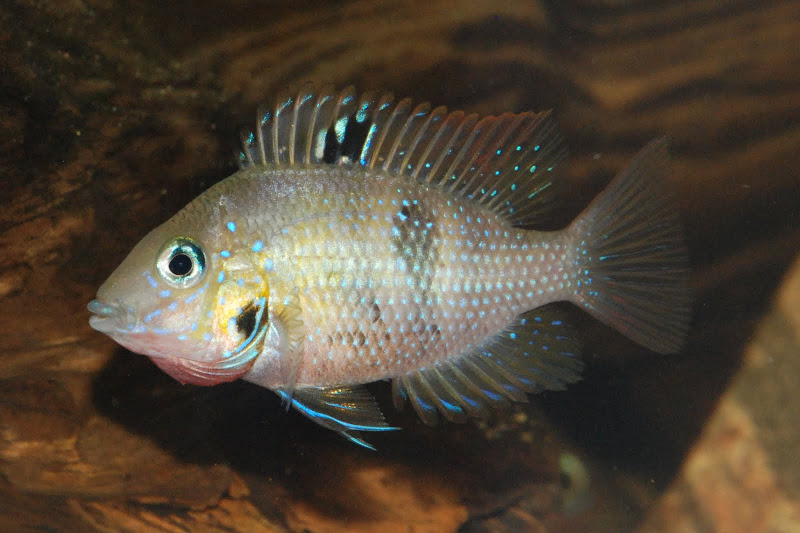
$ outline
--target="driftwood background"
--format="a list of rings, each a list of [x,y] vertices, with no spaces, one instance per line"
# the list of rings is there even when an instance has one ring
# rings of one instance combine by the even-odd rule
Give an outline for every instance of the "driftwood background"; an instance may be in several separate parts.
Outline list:
[[[0,491],[0,531],[610,531],[785,532],[800,530],[800,431],[796,406],[800,377],[800,265],[791,266],[800,252],[800,2],[788,0],[591,0],[258,2],[253,0],[211,1],[13,0],[0,5]],[[576,312],[574,319],[586,330],[586,380],[564,393],[540,395],[485,424],[426,428],[410,412],[389,414],[403,432],[369,437],[379,451],[366,452],[282,409],[275,395],[240,382],[208,389],[182,386],[88,327],[85,306],[99,285],[139,238],[214,181],[231,173],[238,129],[250,122],[257,105],[287,86],[309,80],[376,89],[484,113],[554,108],[573,155],[562,173],[570,185],[563,221],[570,219],[649,139],[666,134],[672,139],[675,184],[692,254],[696,303],[692,335],[683,353],[662,357],[647,352]],[[374,389],[387,411],[385,384]]]

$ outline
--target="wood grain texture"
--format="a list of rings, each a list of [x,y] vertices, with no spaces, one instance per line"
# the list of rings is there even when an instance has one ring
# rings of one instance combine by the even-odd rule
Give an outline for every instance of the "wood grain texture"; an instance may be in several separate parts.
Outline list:
[[[118,2],[114,0],[15,1],[0,5],[0,530],[31,531],[632,531],[679,471],[685,457],[732,379],[734,383],[756,325],[776,301],[771,296],[800,249],[800,2],[795,0],[682,0],[674,2],[612,0],[484,1]],[[673,180],[690,243],[697,305],[688,347],[680,354],[658,358],[576,312],[572,319],[584,328],[588,368],[583,382],[562,393],[532,398],[532,405],[499,415],[488,425],[421,427],[410,412],[390,415],[405,431],[377,438],[378,454],[365,454],[281,408],[274,395],[242,383],[206,389],[179,386],[142,358],[120,349],[89,328],[85,302],[140,237],[209,185],[235,170],[231,154],[260,101],[269,100],[287,86],[311,81],[394,91],[398,95],[483,113],[554,108],[572,155],[562,173],[569,186],[561,221],[566,222],[651,138],[666,134],[672,142]],[[785,442],[763,447],[763,454],[777,472],[791,459],[785,452],[790,442],[772,440],[764,424],[756,425],[754,442]],[[586,491],[580,470],[563,470],[558,457],[575,453],[592,477]],[[796,475],[780,480],[788,488],[780,497],[793,510],[800,486]],[[756,397],[775,375],[747,382],[746,394]],[[788,401],[758,415],[785,422]],[[647,521],[651,531],[659,531],[659,511]],[[387,407],[385,386],[374,389]]]

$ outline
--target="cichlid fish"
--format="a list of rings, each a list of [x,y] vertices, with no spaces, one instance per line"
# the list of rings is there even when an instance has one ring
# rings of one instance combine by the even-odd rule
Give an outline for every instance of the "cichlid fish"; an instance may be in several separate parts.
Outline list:
[[[579,345],[572,330],[545,304],[568,300],[652,351],[665,353],[679,350],[687,334],[689,309],[687,257],[676,212],[666,191],[668,166],[666,142],[652,141],[570,225],[561,231],[536,231],[553,213],[554,168],[563,154],[548,113],[505,114],[483,118],[382,95],[306,87],[260,113],[256,130],[244,138],[239,171],[210,188],[140,241],[90,302],[91,326],[130,350],[150,357],[157,366],[182,383],[212,385],[241,378],[271,389],[310,419],[366,447],[358,432],[391,430],[363,383],[390,378],[397,407],[408,399],[424,422],[434,424],[440,414],[452,422],[483,415],[489,407],[508,401],[524,401],[527,393],[560,388],[580,378]]]

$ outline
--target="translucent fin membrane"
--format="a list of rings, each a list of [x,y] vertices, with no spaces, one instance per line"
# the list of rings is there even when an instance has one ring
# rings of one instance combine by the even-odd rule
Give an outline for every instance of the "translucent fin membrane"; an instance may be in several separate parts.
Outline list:
[[[578,380],[582,364],[578,356],[580,347],[571,330],[551,310],[539,308],[521,315],[509,327],[466,354],[393,380],[394,405],[399,409],[407,398],[425,424],[436,424],[440,412],[447,420],[459,422],[469,417],[482,417],[490,407],[510,401],[525,401],[527,393],[563,389],[565,385]]]
[[[579,264],[583,276],[575,296],[576,302],[598,318],[649,349],[663,353],[678,351],[687,336],[690,314],[690,294],[688,286],[688,260],[678,214],[668,190],[669,160],[666,140],[660,138],[646,146],[633,160],[590,205],[573,224],[572,229],[578,242]]]
[[[316,92],[310,84],[296,92],[285,96],[272,108],[259,110],[259,122],[255,132],[242,135],[243,150],[239,156],[240,168],[262,165],[352,164],[393,174],[407,175],[411,179],[458,194],[484,206],[513,225],[538,225],[553,211],[554,167],[563,158],[564,152],[548,112],[540,113],[528,112],[481,118],[458,111],[448,113],[445,107],[432,108],[427,102],[415,105],[408,98],[395,103],[391,94],[366,93],[358,97],[352,87],[336,92],[328,86]]]
[[[328,388],[316,387],[296,388],[291,394],[283,389],[276,391],[281,398],[310,419],[323,427],[336,431],[349,440],[362,446],[375,449],[360,437],[358,431],[390,431],[398,429],[390,426],[386,423],[381,412],[370,393],[363,387],[350,388],[342,387]]]

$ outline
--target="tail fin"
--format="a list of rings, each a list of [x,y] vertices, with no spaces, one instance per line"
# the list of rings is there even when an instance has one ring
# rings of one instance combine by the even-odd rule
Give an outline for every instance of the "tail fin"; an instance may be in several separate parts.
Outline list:
[[[636,155],[629,167],[618,175],[610,184],[585,210],[571,226],[571,230],[581,244],[580,268],[583,275],[574,301],[596,317],[649,349],[662,353],[678,351],[686,338],[690,314],[690,297],[688,285],[688,260],[677,210],[673,207],[666,182],[669,172],[669,159],[666,139],[659,139],[650,143]]]

